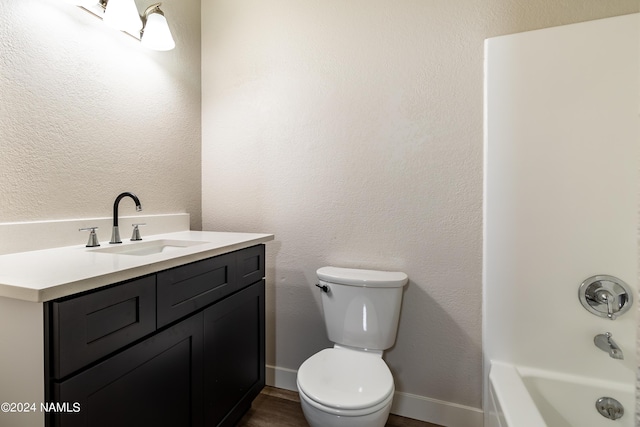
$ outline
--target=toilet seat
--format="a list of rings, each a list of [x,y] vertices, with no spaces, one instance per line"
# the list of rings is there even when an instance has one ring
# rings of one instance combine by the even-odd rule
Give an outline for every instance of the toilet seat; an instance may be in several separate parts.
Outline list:
[[[353,350],[341,348],[329,348],[321,351],[307,359],[298,370],[298,377],[297,381],[299,389],[309,399],[309,403],[323,410],[337,413],[371,411],[376,411],[378,406],[384,406],[392,399],[394,390],[393,378],[388,367],[379,355]]]

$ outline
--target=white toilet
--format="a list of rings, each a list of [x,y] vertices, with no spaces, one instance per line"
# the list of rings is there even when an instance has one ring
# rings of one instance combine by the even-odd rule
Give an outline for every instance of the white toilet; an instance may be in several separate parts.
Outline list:
[[[382,358],[383,350],[390,348],[395,342],[401,304],[403,286],[409,281],[406,273],[327,267],[316,270],[322,292],[322,303],[325,322],[329,339],[335,343],[333,348],[324,349],[307,359],[298,370],[297,385],[304,414],[311,427],[383,427],[388,419],[395,388],[392,374]]]

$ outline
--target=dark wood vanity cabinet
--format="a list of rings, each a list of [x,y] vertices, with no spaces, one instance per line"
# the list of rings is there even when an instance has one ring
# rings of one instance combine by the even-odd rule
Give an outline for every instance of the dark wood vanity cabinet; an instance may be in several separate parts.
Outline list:
[[[265,377],[264,244],[177,267],[84,294],[45,303],[45,401],[58,403],[58,409],[47,413],[45,420],[48,427],[154,426],[181,427],[233,426],[250,407],[252,401],[264,386]]]

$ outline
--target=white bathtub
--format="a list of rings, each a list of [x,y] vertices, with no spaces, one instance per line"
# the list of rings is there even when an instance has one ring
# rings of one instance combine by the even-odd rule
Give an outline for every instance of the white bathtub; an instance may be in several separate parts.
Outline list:
[[[624,384],[605,381],[530,368],[494,362],[491,366],[490,374],[488,427],[633,427],[635,414],[635,390],[633,384]],[[611,397],[619,401],[623,406],[625,411],[624,416],[615,422],[600,415],[594,405],[599,397]]]

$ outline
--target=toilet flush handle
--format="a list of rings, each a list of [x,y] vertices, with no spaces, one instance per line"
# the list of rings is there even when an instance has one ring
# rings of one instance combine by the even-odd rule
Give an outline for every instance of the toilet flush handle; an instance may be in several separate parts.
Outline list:
[[[328,293],[329,291],[329,287],[327,285],[323,285],[317,284],[315,286],[321,289],[323,292]]]

